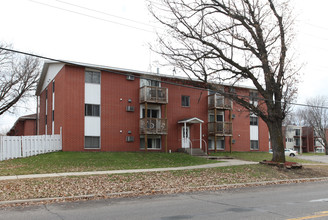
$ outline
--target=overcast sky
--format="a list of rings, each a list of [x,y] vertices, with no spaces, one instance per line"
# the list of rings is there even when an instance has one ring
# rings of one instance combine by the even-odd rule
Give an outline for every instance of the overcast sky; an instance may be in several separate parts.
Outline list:
[[[161,58],[149,50],[148,44],[154,44],[156,39],[156,32],[162,32],[147,10],[147,2],[143,0],[121,0],[115,1],[99,0],[0,0],[1,11],[0,16],[1,28],[0,41],[13,44],[14,49],[31,52],[52,58],[83,62],[144,71],[155,71]],[[300,80],[298,102],[303,103],[307,97],[319,95],[328,95],[328,75],[326,71],[328,67],[326,55],[328,47],[327,0],[293,0],[294,11],[297,18],[295,28],[296,37],[295,42],[296,48],[295,52],[298,64],[304,64]],[[23,108],[14,115],[7,114],[0,116],[0,133],[10,128],[19,116],[36,112],[34,108],[27,105],[27,109]],[[172,68],[160,69],[162,74],[172,74]]]

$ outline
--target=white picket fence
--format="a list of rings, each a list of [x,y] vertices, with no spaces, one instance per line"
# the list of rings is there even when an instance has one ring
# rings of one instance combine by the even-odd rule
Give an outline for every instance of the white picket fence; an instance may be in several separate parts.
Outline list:
[[[0,161],[17,158],[26,157],[62,150],[62,139],[60,134],[58,135],[49,135],[27,136],[0,136]]]

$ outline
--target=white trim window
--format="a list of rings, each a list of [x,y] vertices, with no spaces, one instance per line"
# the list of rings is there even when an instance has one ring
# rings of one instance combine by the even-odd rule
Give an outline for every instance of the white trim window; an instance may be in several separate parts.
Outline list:
[[[100,84],[100,72],[95,71],[85,70],[85,83]]]
[[[161,87],[161,84],[159,80],[153,79],[140,79],[140,87],[147,86]]]
[[[258,126],[258,117],[254,116],[250,116],[250,125],[254,126]]]
[[[100,137],[98,136],[85,136],[85,144],[84,148],[87,149],[100,149]]]
[[[257,140],[251,140],[250,143],[250,149],[253,150],[259,150],[259,141]]]
[[[89,104],[85,104],[85,116],[95,116],[99,117],[100,115],[100,105]]]
[[[161,148],[161,136],[149,136],[148,134],[147,141],[147,149],[153,149],[160,150]],[[142,136],[140,136],[140,149],[145,149],[145,138],[142,134]]]
[[[217,141],[217,150],[224,150],[225,148],[225,143],[224,138],[217,138],[216,143]],[[215,148],[215,144],[214,137],[209,137],[208,142],[208,149],[210,150],[214,150]]]
[[[190,96],[182,95],[181,98],[181,106],[184,107],[190,107]]]
[[[224,122],[224,113],[222,112],[217,112],[216,119],[217,122]],[[215,122],[215,119],[214,112],[209,112],[209,122]]]
[[[150,118],[161,118],[161,110],[160,106],[152,105],[148,105],[147,112],[147,117]],[[140,105],[140,118],[145,118],[146,114],[145,116],[145,105]]]

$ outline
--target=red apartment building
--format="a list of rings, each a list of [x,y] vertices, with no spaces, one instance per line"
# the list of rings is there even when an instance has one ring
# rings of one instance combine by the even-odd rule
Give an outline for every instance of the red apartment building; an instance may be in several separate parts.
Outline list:
[[[204,150],[233,151],[269,151],[269,136],[266,124],[255,116],[251,116],[243,107],[203,88],[201,84],[184,78],[123,69],[75,63],[71,64],[56,62],[45,63],[36,93],[38,97],[38,115],[37,126],[38,134],[58,134],[62,131],[63,151],[163,151],[170,151],[174,152],[181,148],[200,148]],[[234,87],[222,86],[222,89],[236,92],[247,96],[256,93],[256,90],[243,87]]]

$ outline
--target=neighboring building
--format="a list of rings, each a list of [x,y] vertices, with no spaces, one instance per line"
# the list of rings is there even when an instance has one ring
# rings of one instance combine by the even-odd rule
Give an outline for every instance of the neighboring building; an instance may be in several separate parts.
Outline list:
[[[83,64],[66,64],[58,62],[45,63],[42,72],[36,93],[38,97],[38,134],[58,134],[62,128],[63,151],[138,151],[148,150],[163,151],[176,151],[180,148],[201,148],[206,151],[207,146],[209,150],[231,151],[268,151],[269,139],[267,125],[260,119],[246,111],[243,107],[205,89],[203,83],[191,81],[184,78],[123,69]],[[253,89],[242,87],[237,87],[221,86],[224,90],[246,96],[252,96],[256,102],[257,92]]]
[[[284,141],[286,150],[287,149],[291,149],[295,150],[301,146],[302,146],[302,126],[288,125],[283,127],[283,130],[285,142]]]
[[[26,115],[18,118],[11,129],[7,132],[7,136],[23,136],[36,135],[37,131],[36,130],[36,114],[32,114],[30,115]]]
[[[288,125],[284,127],[285,143],[285,148],[288,149],[293,149],[299,152],[300,154],[300,148],[302,145],[302,152],[324,152],[324,148],[319,141],[320,137],[317,136],[313,127],[305,127],[292,125]]]
[[[302,141],[303,143],[302,148],[303,152],[324,152],[324,148],[318,140],[321,138],[317,136],[315,131],[313,127],[303,127],[302,130],[303,134],[302,137]]]

